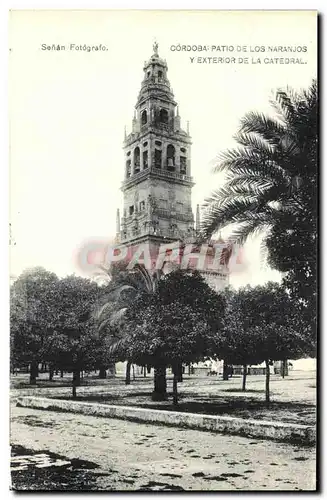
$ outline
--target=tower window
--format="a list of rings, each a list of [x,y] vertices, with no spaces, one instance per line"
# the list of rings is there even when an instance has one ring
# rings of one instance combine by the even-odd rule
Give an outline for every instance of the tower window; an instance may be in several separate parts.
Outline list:
[[[159,118],[160,122],[164,124],[168,124],[168,111],[165,109],[161,109],[160,111]]]
[[[131,161],[130,159],[126,161],[126,176],[128,179],[131,175]]]
[[[186,153],[186,149],[184,148],[180,148],[180,149],[182,153]]]
[[[159,70],[158,73],[158,78],[161,79],[163,75],[162,71]]]
[[[143,145],[143,147],[146,147],[148,144],[148,142],[144,142]]]
[[[144,125],[147,123],[147,112],[148,111],[144,110],[143,111],[141,114],[141,124]]]
[[[148,151],[144,151],[143,154],[143,167],[144,169],[148,168]]]
[[[127,156],[130,156],[131,154],[131,152],[129,150],[127,153]]]
[[[155,149],[155,167],[161,169],[162,163],[162,151],[158,149]]]
[[[163,144],[159,141],[155,141],[155,145],[160,146]]]
[[[167,146],[167,170],[172,172],[175,171],[175,150],[174,146],[170,144],[170,145]]]
[[[186,173],[186,157],[184,156],[180,156],[180,173],[185,175]]]
[[[133,215],[134,211],[134,206],[132,205],[133,206],[129,206],[129,214],[130,216]]]
[[[150,77],[150,73],[151,74],[149,70],[147,73],[147,77]]]
[[[139,205],[140,209],[140,211],[144,211],[145,209],[145,201],[141,201]]]
[[[140,148],[138,147],[136,147],[134,151],[134,173],[138,173],[140,170]]]

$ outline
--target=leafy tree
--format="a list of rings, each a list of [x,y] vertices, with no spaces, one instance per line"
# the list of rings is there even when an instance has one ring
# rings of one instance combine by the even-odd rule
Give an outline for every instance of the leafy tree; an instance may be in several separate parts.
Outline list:
[[[230,289],[225,289],[224,294],[226,301],[225,313],[223,323],[223,330],[222,347],[220,344],[220,350],[223,354],[224,360],[224,366],[233,365],[243,365],[243,371],[242,390],[246,391],[246,385],[247,365],[258,363],[257,358],[252,346],[248,338],[249,329],[255,312],[247,303],[247,295],[250,293],[249,290],[241,289],[237,291]]]
[[[292,295],[300,301],[304,316],[314,329],[316,317],[316,265],[317,243],[317,115],[318,108],[317,97],[317,84],[314,80],[309,89],[295,92],[290,89],[277,91],[275,101],[271,102],[277,114],[274,119],[257,112],[250,112],[243,118],[235,138],[240,146],[225,152],[216,168],[218,172],[226,172],[227,181],[223,187],[215,191],[206,201],[202,228],[204,236],[210,236],[216,231],[231,224],[233,229],[230,237],[242,242],[251,234],[262,231],[266,231],[264,241],[268,251],[268,260],[273,267],[285,274],[284,282]]]
[[[212,354],[216,335],[209,326],[201,314],[177,299],[175,302],[167,305],[154,303],[150,304],[140,311],[137,324],[130,324],[131,329],[127,349],[130,359],[141,365],[150,364],[154,366],[172,366],[174,377],[173,387],[174,399],[174,404],[177,404],[177,386],[180,364],[198,361]]]
[[[247,364],[257,364],[265,362],[266,366],[266,402],[269,403],[270,397],[269,385],[270,365],[273,361],[299,357],[310,354],[312,350],[312,341],[308,335],[306,323],[299,317],[296,305],[283,286],[271,282],[264,286],[246,287],[237,291],[227,291],[227,299],[226,312],[224,320],[224,332],[221,349],[225,358],[235,364],[242,364],[245,369]],[[245,391],[245,377],[242,384]]]
[[[35,385],[38,374],[38,367],[39,363],[49,360],[54,341],[54,323],[59,299],[58,290],[58,277],[53,273],[49,272],[42,268],[38,267],[24,271],[12,285],[10,293],[11,304],[10,311],[11,355],[12,365],[26,364],[30,364],[30,383]]]
[[[126,349],[130,358],[135,362],[142,365],[152,365],[158,370],[165,370],[168,365],[172,366],[174,374],[174,402],[177,403],[177,382],[180,378],[180,371],[182,363],[188,363],[198,361],[217,352],[217,333],[221,327],[224,307],[224,301],[205,282],[199,273],[177,270],[163,277],[158,283],[156,292],[152,295],[142,294],[138,295],[133,304],[126,312],[124,329],[127,333]],[[166,395],[166,385],[160,388],[155,384],[153,398],[162,400]]]
[[[194,310],[200,312],[208,322],[213,331],[220,331],[224,307],[224,302],[223,298],[210,288],[204,279],[198,271],[186,270],[178,269],[166,275],[158,284],[158,293],[164,305],[175,301],[175,299],[180,300],[183,304],[188,305]],[[180,381],[182,381],[181,372],[182,374],[182,366],[180,366]]]
[[[160,274],[158,273],[151,275],[142,265],[136,265],[132,270],[128,270],[125,263],[121,263],[110,266],[106,271],[110,280],[108,285],[104,289],[98,306],[96,312],[96,318],[99,335],[106,335],[107,339],[108,356],[117,360],[126,360],[126,351],[124,350],[126,330],[122,328],[124,320],[124,315],[139,293],[144,293],[148,295],[153,294],[156,289]],[[127,360],[125,383],[130,385],[131,375],[130,377],[131,360]],[[162,374],[155,373],[155,379],[161,376],[162,379]]]
[[[57,314],[53,324],[56,333],[52,349],[53,361],[58,368],[73,372],[73,397],[76,397],[76,388],[80,383],[80,371],[87,369],[93,369],[97,366],[99,353],[103,346],[103,339],[97,335],[96,326],[94,318],[94,312],[100,293],[97,284],[86,279],[74,276],[69,276],[62,279],[58,282],[58,293],[60,297],[60,302],[58,305]]]

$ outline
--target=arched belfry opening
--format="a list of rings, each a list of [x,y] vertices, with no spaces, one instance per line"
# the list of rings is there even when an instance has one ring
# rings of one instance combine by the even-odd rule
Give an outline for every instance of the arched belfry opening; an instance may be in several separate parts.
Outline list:
[[[143,110],[141,114],[141,123],[142,125],[146,125],[148,120],[147,111],[148,110]]]
[[[140,148],[137,146],[134,150],[134,173],[138,173],[140,170]]]
[[[126,161],[126,176],[128,179],[131,175],[131,161],[132,160],[128,159]]]
[[[170,171],[175,171],[175,148],[173,145],[169,144],[167,147],[167,170]]]
[[[159,113],[159,119],[160,123],[164,124],[168,124],[168,111],[166,109],[162,108]]]

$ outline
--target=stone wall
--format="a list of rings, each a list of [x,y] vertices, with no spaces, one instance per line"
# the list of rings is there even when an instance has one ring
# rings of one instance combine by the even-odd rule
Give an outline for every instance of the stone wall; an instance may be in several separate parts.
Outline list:
[[[315,444],[316,427],[287,423],[245,419],[223,416],[216,416],[151,409],[92,403],[26,396],[17,398],[17,405],[25,407],[54,411],[70,412],[93,416],[121,419],[154,424],[191,428],[221,433],[231,434],[263,439],[291,442],[311,445]]]

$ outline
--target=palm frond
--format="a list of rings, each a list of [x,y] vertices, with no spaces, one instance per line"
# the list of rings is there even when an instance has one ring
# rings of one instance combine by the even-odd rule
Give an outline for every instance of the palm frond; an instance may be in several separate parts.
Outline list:
[[[251,234],[271,228],[275,230],[282,224],[286,227],[292,227],[299,219],[311,217],[315,210],[310,200],[316,199],[315,193],[317,161],[317,85],[314,80],[309,89],[296,92],[291,89],[278,89],[272,104],[277,113],[277,118],[271,118],[257,112],[251,112],[243,117],[236,137],[239,146],[222,152],[213,171],[225,173],[225,184],[211,193],[202,206],[201,237],[210,237],[216,232],[230,225],[235,225],[232,235],[243,240]]]
[[[273,179],[265,179],[262,175],[256,174],[248,174],[250,175],[244,174],[238,175],[236,176],[228,174],[226,183],[224,187],[233,189],[234,186],[242,187],[246,188],[249,184],[253,190],[264,190],[268,188],[275,183]]]
[[[229,239],[240,245],[244,244],[247,239],[251,236],[256,236],[260,234],[265,231],[269,231],[272,225],[271,221],[263,219],[260,217],[259,221],[255,219],[253,220],[247,220],[237,224],[231,225],[229,235]]]
[[[119,339],[112,339],[112,342],[109,344],[107,352],[110,357],[114,358],[120,355],[121,355],[124,350],[125,340],[126,342],[125,338],[121,338]]]
[[[276,143],[271,143],[267,141],[259,135],[255,133],[248,133],[238,132],[233,138],[242,146],[251,150],[251,152],[256,154],[263,158],[272,158],[276,150]]]
[[[275,96],[275,99],[270,101],[272,105],[275,109],[279,115],[285,122],[290,124],[293,123],[294,118],[296,113],[294,102],[296,98],[296,93],[292,89],[288,88],[286,90],[282,89],[278,89]]]
[[[202,210],[206,209],[210,210],[213,206],[221,208],[232,201],[251,202],[255,201],[256,197],[255,193],[242,188],[238,188],[236,185],[233,189],[225,185],[220,188],[212,192],[209,197],[205,199],[202,205]]]
[[[253,133],[257,134],[267,141],[272,144],[278,144],[281,138],[285,133],[285,126],[277,121],[267,116],[262,113],[256,112],[249,112],[242,118],[239,131],[241,133],[248,134]]]
[[[237,148],[230,150],[228,150],[221,154],[222,161],[214,167],[214,172],[220,172],[227,171],[229,175],[259,175],[268,179],[282,178],[286,175],[284,170],[277,161],[278,157],[275,153],[271,156],[264,153],[259,153],[249,149],[243,148]]]
[[[214,233],[224,228],[230,224],[236,223],[255,222],[259,225],[272,223],[274,209],[266,205],[261,206],[256,202],[245,199],[230,199],[223,205],[219,202],[217,203],[214,201],[203,210],[201,229],[204,234],[209,237]]]

